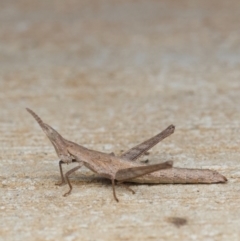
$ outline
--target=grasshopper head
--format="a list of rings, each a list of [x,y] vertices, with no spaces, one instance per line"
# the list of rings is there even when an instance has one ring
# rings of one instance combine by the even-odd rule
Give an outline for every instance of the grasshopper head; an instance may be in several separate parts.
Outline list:
[[[51,142],[54,147],[57,154],[62,161],[66,163],[70,163],[75,158],[72,158],[66,150],[65,145],[66,147],[66,144],[64,138],[53,128],[47,124],[43,122],[39,116],[31,110],[27,108],[27,110],[34,118],[38,123]]]
[[[61,137],[61,136],[57,131],[47,124],[43,123],[43,126],[41,126],[44,132],[48,137],[51,141],[55,141],[63,137]]]

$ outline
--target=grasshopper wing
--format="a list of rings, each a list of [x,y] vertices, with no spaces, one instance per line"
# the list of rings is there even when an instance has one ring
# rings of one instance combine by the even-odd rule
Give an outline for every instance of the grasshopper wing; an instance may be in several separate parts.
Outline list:
[[[175,126],[173,125],[168,126],[165,130],[151,138],[136,146],[127,151],[120,156],[120,157],[130,161],[133,161],[137,159],[146,152],[159,142],[167,137],[173,133],[175,129]]]

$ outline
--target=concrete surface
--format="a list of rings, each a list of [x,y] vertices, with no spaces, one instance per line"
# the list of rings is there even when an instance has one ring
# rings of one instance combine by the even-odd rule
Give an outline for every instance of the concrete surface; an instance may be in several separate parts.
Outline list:
[[[0,5],[0,136],[1,143],[0,156],[0,240],[7,240],[192,240],[240,240],[240,185],[240,139],[239,135],[240,125],[240,4],[238,0],[161,1],[105,0],[97,1],[1,0]],[[175,166],[214,169],[225,175],[229,181],[223,185],[132,185],[137,194],[133,195],[121,187],[116,188],[120,203],[114,201],[109,182],[91,179],[91,172],[85,169],[73,175],[73,194],[66,198],[62,197],[68,188],[54,186],[60,180],[57,157],[52,146],[33,118],[25,111],[25,107],[31,108],[65,137],[94,149],[118,154],[162,130],[172,123],[176,125],[176,133],[154,148],[148,157],[151,163],[173,159]],[[66,165],[65,171],[71,167]]]

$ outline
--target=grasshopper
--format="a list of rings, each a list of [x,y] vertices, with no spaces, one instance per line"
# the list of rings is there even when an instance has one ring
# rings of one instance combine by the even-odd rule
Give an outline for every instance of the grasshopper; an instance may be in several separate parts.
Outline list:
[[[227,181],[227,179],[216,171],[205,169],[198,169],[176,168],[172,168],[173,162],[171,161],[167,161],[162,163],[151,165],[139,164],[133,162],[155,145],[162,140],[173,133],[175,128],[172,124],[160,133],[127,151],[120,156],[115,156],[114,152],[109,154],[93,150],[88,149],[64,138],[54,129],[50,126],[42,121],[40,117],[31,110],[27,108],[27,111],[33,116],[49,139],[54,147],[59,159],[59,166],[61,178],[61,182],[55,184],[61,186],[67,183],[69,187],[69,191],[62,196],[69,196],[72,190],[72,186],[69,179],[70,175],[79,169],[84,166],[100,176],[111,180],[114,199],[118,202],[119,201],[116,194],[115,187],[116,182],[119,183],[127,182],[146,183],[223,183]],[[67,172],[63,176],[62,164],[68,164],[70,163],[78,163],[78,166],[75,167]],[[133,193],[135,193],[133,190],[126,186],[123,186]]]
[[[64,185],[66,180],[70,188],[68,192],[63,195],[68,196],[72,190],[72,186],[69,180],[69,176],[74,172],[82,167],[83,165],[100,176],[111,180],[112,184],[113,193],[114,199],[118,202],[115,190],[115,181],[122,183],[141,176],[157,171],[157,170],[171,168],[173,163],[172,161],[168,161],[163,163],[152,165],[143,165],[134,163],[124,159],[125,158],[118,157],[113,154],[108,154],[88,149],[73,142],[69,141],[64,138],[55,130],[50,126],[42,121],[33,111],[27,108],[27,111],[34,117],[53,145],[58,156],[60,160],[59,165],[61,177],[61,182],[56,185]],[[65,180],[62,169],[62,164],[66,163],[68,164],[76,161],[79,165],[70,170],[65,174]],[[130,190],[134,193],[134,191],[128,188]]]

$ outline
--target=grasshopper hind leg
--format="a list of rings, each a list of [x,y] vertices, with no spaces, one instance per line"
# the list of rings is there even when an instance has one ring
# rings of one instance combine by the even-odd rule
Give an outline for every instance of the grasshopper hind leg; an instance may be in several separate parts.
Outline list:
[[[135,194],[135,191],[127,185],[126,186],[123,182],[119,182],[116,184],[120,185],[129,191],[133,193],[131,194]]]
[[[112,183],[113,194],[114,198],[117,202],[119,202],[119,198],[118,200],[115,189],[116,183],[115,183],[115,179],[111,179]],[[133,193],[131,194],[135,194],[135,191],[128,186],[123,184],[122,182],[116,184],[119,184],[126,189],[131,192]]]

